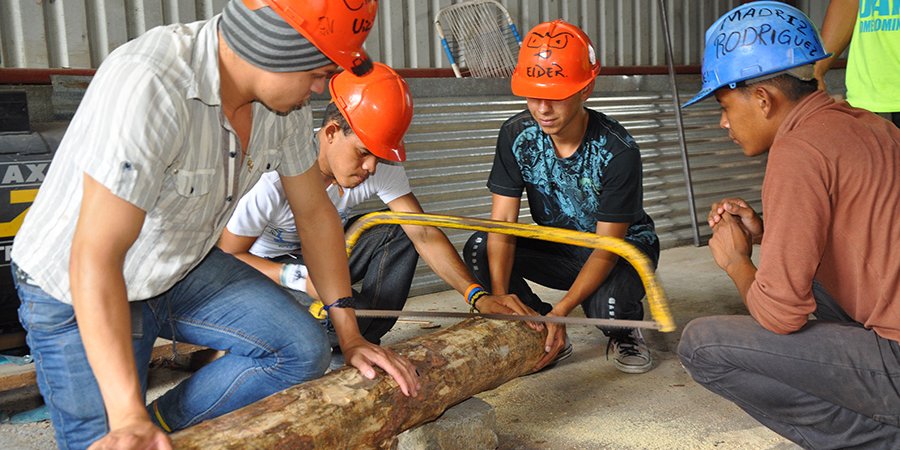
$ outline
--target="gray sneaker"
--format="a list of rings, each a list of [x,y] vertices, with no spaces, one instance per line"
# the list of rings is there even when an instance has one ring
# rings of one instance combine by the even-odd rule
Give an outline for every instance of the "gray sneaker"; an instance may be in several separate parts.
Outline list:
[[[621,336],[610,337],[607,349],[607,359],[609,359],[610,349],[612,349],[614,366],[619,370],[626,373],[637,374],[644,373],[650,370],[652,366],[652,358],[639,329],[631,329],[629,333]]]

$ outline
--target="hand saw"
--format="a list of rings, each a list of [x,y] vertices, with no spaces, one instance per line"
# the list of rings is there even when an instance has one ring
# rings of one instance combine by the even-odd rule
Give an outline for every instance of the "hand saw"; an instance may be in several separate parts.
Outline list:
[[[675,322],[670,313],[666,296],[656,278],[654,265],[641,251],[623,239],[566,229],[527,224],[463,217],[415,213],[387,212],[375,212],[367,214],[356,221],[345,231],[346,247],[349,254],[363,232],[379,224],[402,224],[482,231],[522,237],[604,250],[617,254],[631,265],[639,275],[646,292],[651,316],[662,333],[676,331]],[[604,326],[621,326],[614,324],[592,324]]]
[[[590,325],[606,327],[661,329],[661,325],[655,321],[625,320],[597,318],[566,317],[550,316],[539,316],[504,314],[449,312],[415,311],[379,310],[356,309],[355,313],[357,317],[388,318],[404,318],[408,317],[433,319],[438,318],[452,318],[465,319],[474,317],[489,319],[561,324],[568,325]]]

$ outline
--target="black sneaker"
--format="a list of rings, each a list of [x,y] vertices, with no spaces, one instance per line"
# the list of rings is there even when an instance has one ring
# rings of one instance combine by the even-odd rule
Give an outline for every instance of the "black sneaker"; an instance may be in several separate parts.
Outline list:
[[[650,370],[652,366],[652,358],[639,329],[631,329],[629,333],[623,335],[610,337],[607,349],[607,359],[609,359],[610,349],[613,349],[613,362],[617,369],[625,373],[637,374],[644,373]]]
[[[573,347],[571,343],[567,339],[564,346],[555,357],[547,367],[554,365],[559,362],[568,358],[573,354]]]
[[[554,367],[561,361],[570,357],[573,353],[573,347],[567,337],[564,346],[557,354],[554,359],[545,366],[538,371],[543,371]]]

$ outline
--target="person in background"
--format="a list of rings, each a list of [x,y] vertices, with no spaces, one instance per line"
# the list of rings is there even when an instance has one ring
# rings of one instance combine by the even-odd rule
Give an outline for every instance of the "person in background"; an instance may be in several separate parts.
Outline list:
[[[527,109],[506,121],[500,129],[493,166],[487,184],[493,195],[491,219],[517,223],[525,190],[534,223],[621,238],[636,246],[656,265],[659,255],[659,244],[652,220],[643,209],[642,170],[639,146],[621,124],[601,113],[583,106],[592,93],[600,67],[589,37],[580,28],[561,20],[538,24],[525,36],[511,81],[512,93],[527,100]],[[464,248],[464,259],[485,289],[498,294],[516,294],[526,306],[543,315],[566,316],[580,304],[587,317],[642,320],[644,289],[638,273],[624,260],[609,251],[496,234],[476,233],[470,237]],[[602,330],[608,336],[615,366],[625,373],[644,373],[652,368],[652,358],[638,329],[616,328]],[[549,324],[545,348],[546,354],[538,366],[551,362],[559,350],[571,351],[564,326]],[[555,306],[542,301],[530,288],[526,281],[567,292]]]
[[[824,49],[832,55],[815,63],[815,73],[821,90],[826,90],[825,75],[830,69],[836,59],[850,45],[845,75],[848,101],[851,105],[888,116],[900,128],[900,5],[896,0],[891,8],[891,2],[868,0],[831,0],[828,6],[822,28],[821,36]]]
[[[900,440],[900,396],[895,386],[900,373],[900,254],[889,244],[900,240],[900,177],[900,130],[879,115],[834,100],[818,88],[812,65],[828,55],[813,24],[800,10],[779,2],[762,1],[744,4],[723,15],[708,29],[702,66],[704,83],[700,91],[685,107],[714,94],[722,110],[720,124],[748,156],[768,155],[762,194],[762,218],[741,198],[727,198],[713,204],[707,218],[713,233],[709,246],[715,261],[733,281],[750,315],[695,318],[684,328],[677,352],[685,368],[699,384],[731,401],[767,427],[804,448],[894,448]],[[757,30],[769,30],[759,39],[722,46],[729,36],[753,36]],[[751,259],[753,244],[761,244],[758,268]]]

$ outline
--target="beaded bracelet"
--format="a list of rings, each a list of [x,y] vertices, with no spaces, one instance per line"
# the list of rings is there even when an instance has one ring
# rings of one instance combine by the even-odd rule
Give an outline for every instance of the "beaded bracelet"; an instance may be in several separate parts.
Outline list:
[[[466,303],[473,306],[473,299],[477,293],[482,292],[486,292],[484,288],[479,284],[471,284],[467,289],[465,293]]]
[[[482,289],[482,290],[475,292],[472,297],[470,304],[470,313],[476,313],[481,312],[476,308],[476,303],[480,298],[488,294],[488,292]]]
[[[334,307],[343,308],[352,308],[354,307],[353,303],[354,301],[353,297],[344,297],[338,299],[331,304],[327,304],[323,305],[323,309],[327,312],[330,308]]]

